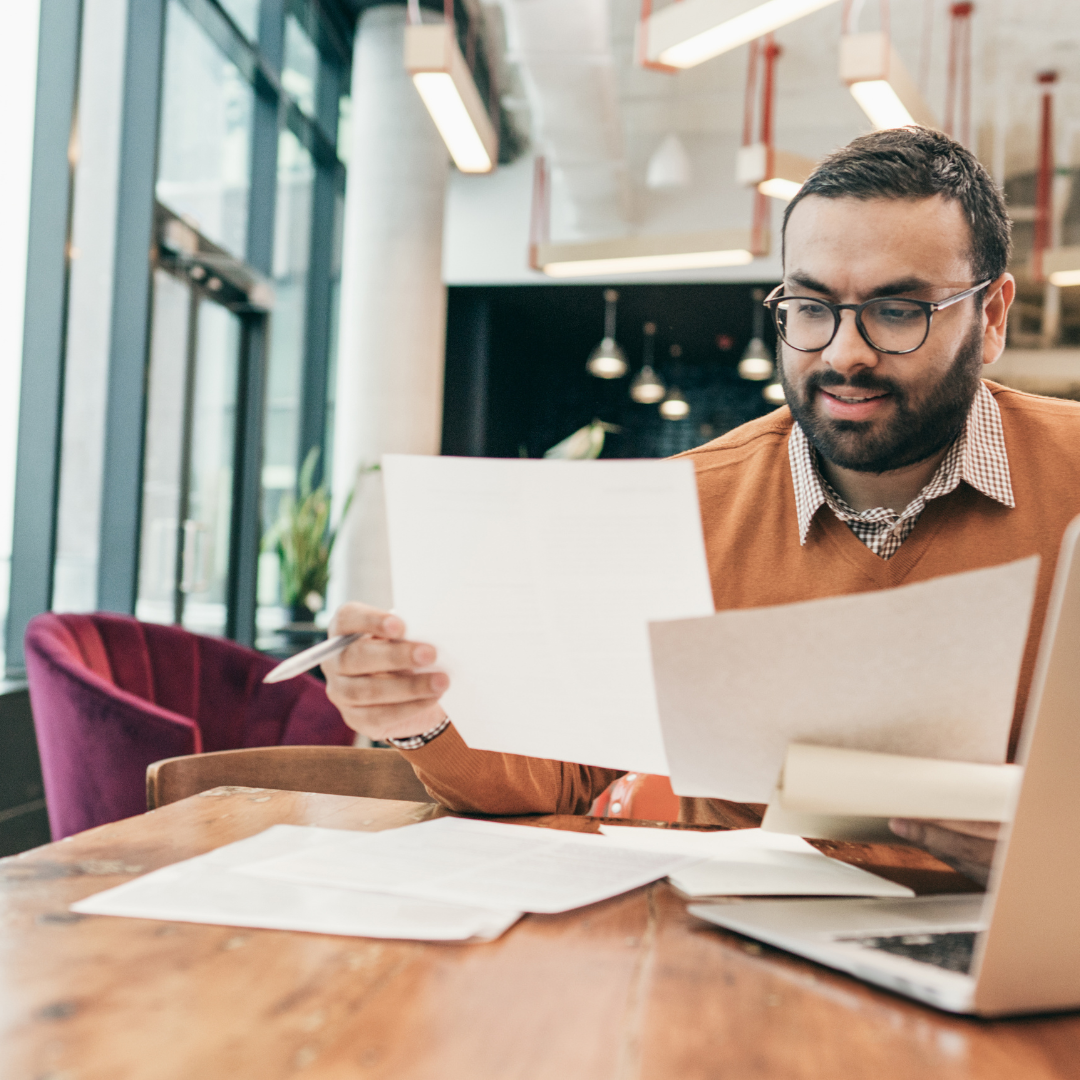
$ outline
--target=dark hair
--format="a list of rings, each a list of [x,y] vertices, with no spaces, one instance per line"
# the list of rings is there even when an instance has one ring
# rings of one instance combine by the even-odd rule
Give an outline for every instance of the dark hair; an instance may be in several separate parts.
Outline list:
[[[971,229],[970,260],[975,281],[998,278],[1007,268],[1011,244],[1011,225],[1002,195],[983,165],[963,146],[937,130],[914,126],[884,130],[861,136],[823,159],[785,209],[784,231],[794,207],[806,197],[870,199],[874,198],[919,199],[939,195],[959,202]]]

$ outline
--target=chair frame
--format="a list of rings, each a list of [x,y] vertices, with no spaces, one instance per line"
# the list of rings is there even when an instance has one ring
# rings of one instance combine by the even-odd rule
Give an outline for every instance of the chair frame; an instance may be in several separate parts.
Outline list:
[[[152,763],[146,773],[147,809],[152,810],[213,788],[223,786],[255,787],[428,803],[434,802],[406,759],[395,750],[333,746],[273,746],[237,749],[173,757]]]

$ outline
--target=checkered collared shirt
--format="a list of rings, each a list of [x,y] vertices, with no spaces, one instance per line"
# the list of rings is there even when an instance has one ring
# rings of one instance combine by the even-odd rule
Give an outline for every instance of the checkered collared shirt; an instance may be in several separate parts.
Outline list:
[[[963,431],[950,447],[931,480],[900,514],[884,506],[857,512],[829,485],[819,470],[816,454],[798,423],[793,425],[789,443],[789,458],[794,485],[801,544],[805,545],[812,520],[822,505],[826,506],[875,554],[886,560],[892,557],[914,528],[928,501],[951,493],[963,480],[990,498],[1011,508],[1015,505],[1000,413],[993,395],[981,381]]]

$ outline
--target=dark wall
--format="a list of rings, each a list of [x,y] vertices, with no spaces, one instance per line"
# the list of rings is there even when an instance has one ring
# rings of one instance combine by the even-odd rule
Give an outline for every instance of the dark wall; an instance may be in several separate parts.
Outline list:
[[[658,457],[676,453],[706,441],[771,410],[761,397],[762,384],[740,380],[735,367],[752,333],[752,288],[772,289],[774,282],[749,284],[619,285],[617,337],[631,364],[631,372],[621,380],[600,380],[585,372],[586,359],[603,336],[604,286],[450,287],[448,301],[447,355],[442,452],[448,454],[506,457],[536,456],[595,418],[621,426],[622,432],[607,436],[603,457]],[[642,363],[643,326],[648,320],[657,323],[655,366],[669,386],[677,385],[692,406],[687,420],[664,421],[655,405],[638,405],[629,398],[629,382]],[[771,347],[776,335],[766,319],[765,338]],[[671,345],[681,346],[681,358],[671,359]]]
[[[10,684],[0,687],[0,857],[17,853],[48,842],[50,838],[38,753],[28,693],[25,687]]]

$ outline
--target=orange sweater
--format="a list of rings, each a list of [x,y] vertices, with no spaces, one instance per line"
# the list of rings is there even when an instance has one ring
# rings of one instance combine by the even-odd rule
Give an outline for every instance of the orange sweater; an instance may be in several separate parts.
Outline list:
[[[1063,530],[1080,511],[1080,403],[1029,395],[990,383],[1001,412],[1015,502],[1011,510],[962,483],[953,493],[930,502],[897,553],[887,562],[874,555],[824,506],[814,518],[804,547],[800,543],[787,445],[793,419],[786,406],[688,453],[696,468],[706,547],[716,610],[776,605],[895,586],[994,565],[1036,554],[1042,558],[1030,633],[1022,666],[1010,752],[1015,750]],[[433,796],[453,810],[493,814],[586,813],[593,799],[618,775],[619,771],[469,749],[452,726],[426,747],[405,754]],[[703,823],[723,821],[719,806],[705,799],[682,799],[681,819]]]

